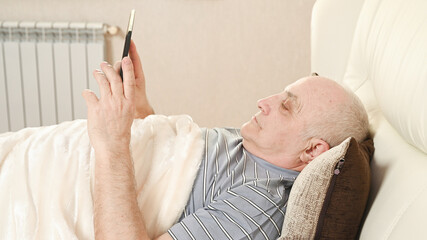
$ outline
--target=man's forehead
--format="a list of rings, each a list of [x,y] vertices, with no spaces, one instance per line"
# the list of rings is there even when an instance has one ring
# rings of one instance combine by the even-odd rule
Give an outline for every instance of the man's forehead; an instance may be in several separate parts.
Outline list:
[[[290,98],[292,98],[296,100],[298,99],[298,96],[293,93],[287,86],[284,91],[285,94]]]
[[[298,98],[295,94],[290,91],[286,89],[285,88],[285,93],[289,96],[287,97],[294,98]]]
[[[284,92],[290,97],[296,97],[294,93],[295,92],[291,90],[298,85],[300,85],[300,80],[298,80],[290,84],[285,87]]]
[[[285,93],[291,98],[297,99],[301,99],[302,96],[299,95],[305,95],[304,92],[306,92],[301,90],[304,89],[305,89],[311,85],[309,83],[308,85],[308,80],[312,80],[310,79],[314,77],[305,77],[307,78],[302,78],[288,85],[284,90]]]

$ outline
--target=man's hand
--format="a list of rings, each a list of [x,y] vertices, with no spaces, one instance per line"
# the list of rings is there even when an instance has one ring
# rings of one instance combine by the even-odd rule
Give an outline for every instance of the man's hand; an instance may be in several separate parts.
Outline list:
[[[135,80],[132,61],[127,57],[123,59],[123,71],[125,78],[123,84],[120,77],[110,64],[103,62],[101,66],[102,71],[96,69],[93,74],[100,88],[100,98],[99,100],[93,92],[86,90],[82,93],[86,101],[88,109],[88,130],[91,143],[95,150],[106,151],[110,151],[118,148],[119,151],[125,148],[129,148],[131,127],[135,113]]]
[[[149,103],[146,93],[145,78],[140,58],[136,48],[135,44],[132,39],[130,47],[129,54],[132,61],[134,70],[135,82],[135,113],[134,118],[140,118],[142,119],[149,115],[154,114],[153,109]],[[114,64],[114,68],[116,72],[120,72],[121,61],[119,61]]]

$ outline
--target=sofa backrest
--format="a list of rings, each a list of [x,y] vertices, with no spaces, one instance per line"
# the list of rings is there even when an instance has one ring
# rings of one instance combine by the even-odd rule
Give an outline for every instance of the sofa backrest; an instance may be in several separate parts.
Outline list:
[[[349,87],[360,97],[368,112],[376,150],[371,164],[372,174],[372,187],[365,220],[360,235],[360,239],[420,239],[426,237],[425,217],[427,213],[427,8],[427,0],[318,0],[313,8],[312,23],[312,71],[335,80]]]

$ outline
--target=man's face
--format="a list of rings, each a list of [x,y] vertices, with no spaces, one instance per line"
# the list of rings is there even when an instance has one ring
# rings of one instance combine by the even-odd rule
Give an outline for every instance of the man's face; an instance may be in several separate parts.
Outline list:
[[[258,100],[258,106],[260,111],[252,117],[253,118],[242,126],[241,133],[243,137],[243,145],[248,151],[259,157],[266,159],[269,157],[285,155],[290,158],[297,158],[304,147],[304,143],[301,134],[310,118],[309,112],[311,107],[308,89],[304,89],[304,85],[303,81],[298,81],[288,86],[283,92]]]
[[[294,166],[301,170],[301,166],[308,163],[305,159],[310,148],[313,150],[313,143],[314,139],[305,139],[304,134],[307,126],[313,125],[315,119],[322,115],[320,113],[333,110],[335,106],[341,102],[346,101],[347,97],[345,90],[334,81],[320,77],[309,77],[301,79],[290,85],[282,92],[265,98],[258,101],[259,112],[253,116],[251,120],[246,123],[242,126],[241,132],[243,139],[243,146],[251,153],[273,164],[290,169]],[[329,146],[321,148],[325,151]]]

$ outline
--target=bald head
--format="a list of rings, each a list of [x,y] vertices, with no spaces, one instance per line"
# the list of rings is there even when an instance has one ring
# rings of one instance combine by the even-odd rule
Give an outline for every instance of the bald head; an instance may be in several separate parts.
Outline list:
[[[341,104],[349,100],[349,92],[345,90],[342,86],[335,82],[327,78],[316,76],[309,76],[298,80],[294,83],[288,86],[286,89],[289,89],[297,87],[303,89],[308,94],[306,94],[309,99],[310,103],[323,110],[326,110],[338,104]]]
[[[349,137],[353,137],[360,142],[366,138],[369,126],[367,114],[362,103],[354,93],[346,89],[336,82],[325,77],[313,76],[299,79],[296,83],[310,92],[311,102],[316,110],[312,112],[310,117],[311,121],[308,121],[304,135],[306,139],[315,137],[324,139],[332,147],[337,145]]]

